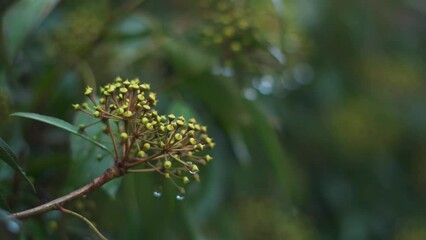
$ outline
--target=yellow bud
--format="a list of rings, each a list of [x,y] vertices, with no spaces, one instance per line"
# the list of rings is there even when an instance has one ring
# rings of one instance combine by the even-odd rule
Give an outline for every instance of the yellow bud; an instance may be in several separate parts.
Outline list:
[[[199,172],[198,166],[194,164],[193,165],[191,169],[191,171],[195,173]]]
[[[93,88],[92,88],[89,86],[87,86],[85,90],[85,94],[84,92],[85,95],[89,95],[93,92]]]

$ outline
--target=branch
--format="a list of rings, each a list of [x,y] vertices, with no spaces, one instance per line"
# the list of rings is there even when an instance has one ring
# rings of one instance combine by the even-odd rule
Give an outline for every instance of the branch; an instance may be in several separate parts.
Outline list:
[[[110,181],[123,175],[125,171],[120,171],[119,167],[112,167],[107,170],[100,176],[95,179],[90,183],[68,194],[56,199],[49,202],[33,208],[23,211],[11,214],[10,216],[18,219],[22,219],[30,217],[36,215],[41,214],[54,209],[57,209],[65,203],[85,195],[98,188]]]

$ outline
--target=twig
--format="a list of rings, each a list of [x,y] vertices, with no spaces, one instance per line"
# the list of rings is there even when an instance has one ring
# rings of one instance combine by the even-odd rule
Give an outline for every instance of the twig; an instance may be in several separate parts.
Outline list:
[[[41,214],[54,209],[58,209],[58,206],[62,206],[65,203],[85,195],[94,190],[100,187],[111,180],[121,176],[124,174],[124,171],[120,171],[116,166],[107,170],[100,176],[95,179],[90,183],[68,194],[56,199],[49,202],[33,208],[23,211],[11,214],[10,216],[18,219],[22,219],[30,217],[36,215]]]
[[[69,214],[78,218],[79,218],[89,225],[90,228],[98,235],[100,239],[104,240],[108,240],[107,239],[96,227],[92,222],[83,216],[75,212],[62,207],[59,207],[59,210],[64,213]]]

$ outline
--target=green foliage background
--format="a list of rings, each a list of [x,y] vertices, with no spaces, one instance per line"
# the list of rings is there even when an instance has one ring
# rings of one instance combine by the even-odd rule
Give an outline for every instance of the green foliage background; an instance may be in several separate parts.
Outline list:
[[[147,81],[158,94],[160,111],[196,117],[207,125],[217,144],[213,152],[214,160],[202,171],[201,182],[190,185],[184,202],[175,200],[176,190],[160,178],[149,174],[127,175],[123,180],[67,205],[92,220],[106,236],[112,239],[362,239],[426,239],[426,96],[425,91],[426,7],[422,0],[381,1],[245,0],[232,1],[158,0],[95,1],[19,0],[0,2],[1,24],[0,40],[1,54],[0,77],[0,136],[18,153],[19,161],[38,190],[35,195],[28,183],[4,163],[0,163],[0,215],[33,207],[77,188],[90,176],[95,176],[108,166],[110,159],[97,160],[99,155],[86,141],[75,139],[65,132],[43,123],[8,117],[13,112],[33,112],[56,117],[78,124],[84,121],[73,112],[70,104],[83,101],[84,86],[100,86],[119,76]],[[19,227],[7,221],[1,222],[0,239],[85,239],[96,239],[90,229],[77,219],[53,211],[21,222]],[[161,185],[163,194],[160,199],[152,195]]]

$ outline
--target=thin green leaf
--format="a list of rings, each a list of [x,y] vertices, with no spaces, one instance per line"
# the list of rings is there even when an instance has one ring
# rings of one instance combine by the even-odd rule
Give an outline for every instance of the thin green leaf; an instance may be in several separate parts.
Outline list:
[[[56,118],[48,116],[38,114],[34,113],[18,112],[10,115],[11,116],[15,116],[27,118],[43,122],[57,127],[67,131],[88,141],[94,144],[105,151],[112,155],[113,155],[108,148],[104,145],[79,132],[77,127],[63,120]]]
[[[17,53],[32,30],[37,27],[50,12],[59,1],[57,0],[20,0],[8,9],[3,18],[3,27],[2,25],[4,39],[4,43],[7,54],[8,60],[12,62]]]
[[[0,140],[0,160],[2,160],[8,164],[11,167],[20,173],[31,186],[35,192],[35,188],[34,186],[18,163],[18,160],[16,155],[10,147],[10,146],[5,143],[1,137]]]

